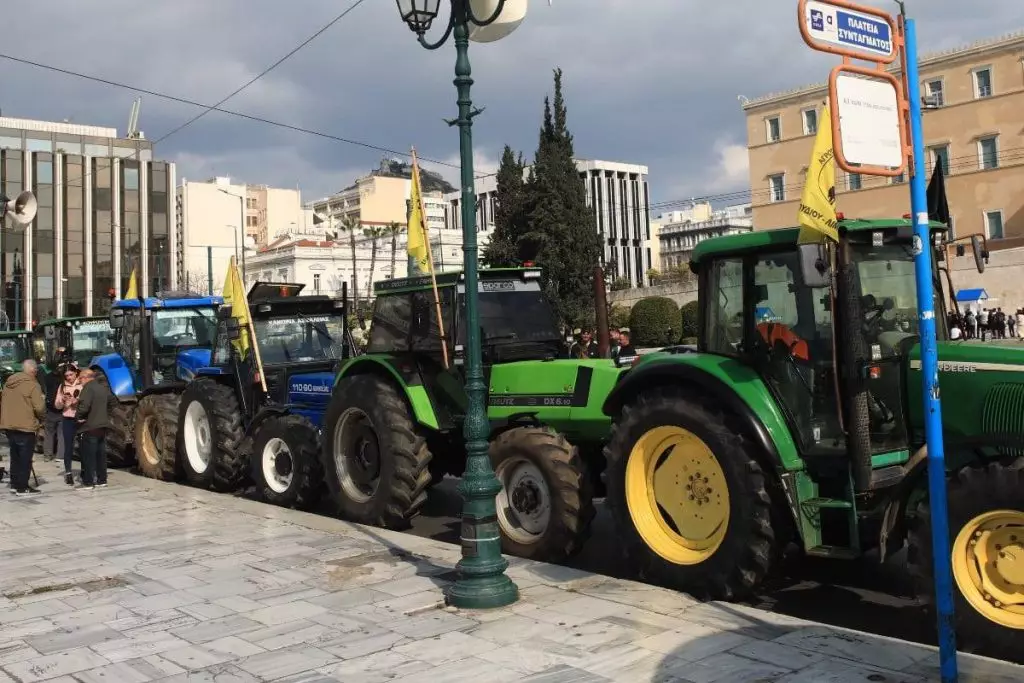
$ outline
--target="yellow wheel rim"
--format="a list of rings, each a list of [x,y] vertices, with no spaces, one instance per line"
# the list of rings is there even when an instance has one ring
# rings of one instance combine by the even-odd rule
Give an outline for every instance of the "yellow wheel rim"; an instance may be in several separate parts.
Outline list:
[[[952,563],[954,576],[960,591],[973,608],[989,620],[1008,628],[1024,630],[1024,513],[1012,510],[996,510],[977,516],[966,524],[955,539],[952,551]]]
[[[649,430],[635,444],[627,461],[625,481],[626,501],[634,526],[648,547],[668,562],[681,565],[695,565],[707,561],[718,549],[725,537],[730,515],[729,492],[724,472],[718,460],[702,439],[687,430],[676,426],[661,426]]]

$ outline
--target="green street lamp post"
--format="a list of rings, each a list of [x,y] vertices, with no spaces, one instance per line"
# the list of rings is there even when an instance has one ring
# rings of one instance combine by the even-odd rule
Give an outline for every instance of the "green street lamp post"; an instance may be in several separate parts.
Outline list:
[[[489,424],[486,412],[486,386],[484,382],[478,307],[478,252],[476,224],[476,202],[472,142],[472,121],[482,110],[473,108],[471,97],[472,78],[468,50],[471,31],[490,26],[498,20],[506,6],[506,0],[451,0],[451,15],[443,35],[435,42],[428,41],[425,35],[438,15],[440,0],[396,0],[401,17],[417,35],[421,45],[429,50],[437,50],[453,36],[457,52],[454,83],[457,90],[458,118],[448,123],[459,127],[461,170],[461,211],[464,259],[466,334],[466,391],[468,402],[464,427],[467,455],[466,467],[459,489],[464,501],[461,530],[462,558],[458,565],[459,579],[449,590],[447,597],[450,604],[463,608],[495,608],[514,603],[518,598],[518,587],[504,574],[509,563],[502,557],[495,499],[501,488],[489,460]],[[489,16],[479,17],[474,11],[492,11]],[[501,38],[501,31],[497,31],[489,40]],[[512,1],[524,6],[523,0]]]

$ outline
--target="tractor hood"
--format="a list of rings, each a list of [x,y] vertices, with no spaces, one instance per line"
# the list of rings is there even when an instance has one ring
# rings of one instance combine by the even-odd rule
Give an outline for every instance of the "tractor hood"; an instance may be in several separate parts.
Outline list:
[[[996,445],[1006,440],[1024,443],[1024,417],[1019,408],[1024,402],[1024,345],[1019,346],[1017,341],[1011,340],[1002,345],[998,342],[975,343],[964,341],[948,341],[938,343],[940,392],[943,400],[943,422],[947,440],[952,444]],[[923,407],[920,345],[915,345],[909,352],[907,387],[910,416],[918,440],[923,440]]]
[[[194,378],[198,369],[211,366],[212,350],[204,348],[195,348],[186,351],[180,352],[177,357],[177,374],[178,378],[186,381]]]

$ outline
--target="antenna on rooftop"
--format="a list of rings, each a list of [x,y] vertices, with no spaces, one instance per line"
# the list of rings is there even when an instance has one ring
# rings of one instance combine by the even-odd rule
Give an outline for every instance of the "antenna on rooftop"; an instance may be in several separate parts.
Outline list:
[[[141,103],[141,96],[136,98],[133,103],[129,119],[126,137],[129,139],[138,139],[142,138],[142,134],[138,129],[138,122]]]

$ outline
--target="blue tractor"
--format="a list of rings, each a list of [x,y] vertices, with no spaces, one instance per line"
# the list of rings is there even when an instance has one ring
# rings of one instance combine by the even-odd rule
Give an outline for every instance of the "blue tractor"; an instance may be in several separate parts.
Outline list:
[[[182,292],[170,292],[147,298],[114,300],[110,313],[110,325],[114,339],[114,352],[96,356],[89,365],[99,372],[99,379],[107,384],[119,401],[111,416],[112,425],[107,438],[108,461],[111,466],[128,465],[135,458],[142,474],[159,479],[171,479],[175,472],[166,470],[166,452],[170,450],[172,463],[176,442],[178,402],[188,380],[193,377],[197,369],[209,365],[221,298]]]
[[[225,305],[219,312],[213,355],[206,367],[199,368],[182,395],[178,417],[181,440],[179,468],[190,485],[226,492],[239,488],[248,473],[261,499],[276,505],[309,509],[319,502],[324,486],[319,457],[320,426],[333,388],[337,366],[354,352],[348,325],[345,289],[340,300],[322,296],[300,296],[302,284],[257,282],[246,296],[255,339],[241,345],[242,332],[236,311]]]

